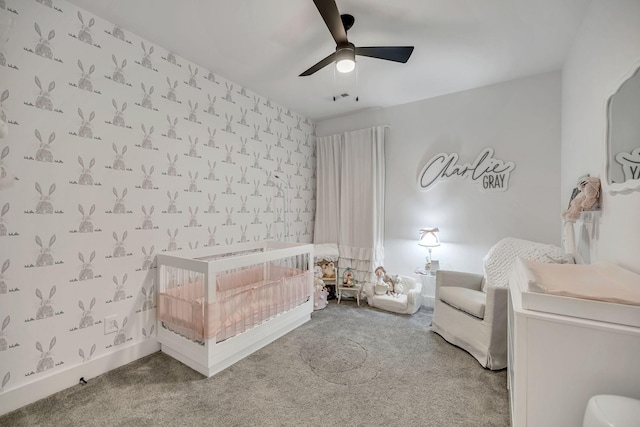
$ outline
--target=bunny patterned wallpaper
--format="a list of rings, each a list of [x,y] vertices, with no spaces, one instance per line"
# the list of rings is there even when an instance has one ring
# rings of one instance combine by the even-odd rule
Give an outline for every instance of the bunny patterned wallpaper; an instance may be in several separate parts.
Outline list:
[[[309,120],[103,20],[60,0],[0,0],[0,14],[14,19],[8,42],[0,56],[0,112],[9,125],[9,136],[0,140],[2,181],[14,183],[0,190],[0,371],[0,393],[39,379],[46,374],[77,365],[154,336],[155,315],[154,255],[160,252],[265,239],[284,240],[287,220],[290,241],[311,242],[315,207],[315,127]],[[116,314],[117,332],[105,336],[103,318]]]

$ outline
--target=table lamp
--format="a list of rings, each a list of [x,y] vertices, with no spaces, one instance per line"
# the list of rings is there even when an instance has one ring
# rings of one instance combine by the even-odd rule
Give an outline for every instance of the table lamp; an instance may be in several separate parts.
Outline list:
[[[440,246],[440,242],[437,234],[439,231],[438,227],[430,227],[426,228],[419,229],[420,235],[418,244],[428,248],[428,254],[425,265],[425,270],[431,274],[435,274],[437,267],[434,263],[431,256],[432,248],[435,247]]]

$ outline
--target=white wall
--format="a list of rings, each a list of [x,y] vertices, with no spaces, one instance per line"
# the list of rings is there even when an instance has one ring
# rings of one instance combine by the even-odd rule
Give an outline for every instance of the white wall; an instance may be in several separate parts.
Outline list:
[[[578,177],[587,173],[605,180],[605,166],[606,100],[616,91],[623,78],[640,65],[640,4],[637,0],[619,1],[594,0],[590,6],[562,70],[562,186],[561,201],[567,201]],[[636,272],[640,272],[640,198],[640,191],[625,195],[611,195],[604,191],[602,199],[602,217],[599,233],[600,237],[595,246],[597,259],[613,261]]]
[[[0,413],[11,408],[7,395],[33,395],[29,391],[42,390],[50,377],[71,372],[75,384],[80,376],[90,377],[98,372],[88,366],[99,362],[107,370],[142,354],[132,347],[147,347],[153,351],[155,317],[155,269],[150,261],[158,252],[266,239],[283,239],[283,196],[268,179],[276,170],[292,182],[289,197],[291,240],[311,241],[313,231],[315,175],[313,123],[270,100],[180,58],[171,61],[169,52],[124,30],[122,39],[116,38],[113,25],[66,2],[55,0],[53,9],[35,1],[9,0],[1,14],[12,17],[14,22],[0,67],[1,114],[5,114],[10,128],[8,137],[0,140],[2,172],[19,178],[11,188],[1,189],[0,265],[4,265],[0,279]],[[113,340],[118,334],[104,335],[103,318],[114,315],[125,341]],[[41,263],[38,240],[51,249],[52,263]],[[120,197],[127,190],[124,213],[116,213],[114,189]],[[39,98],[36,76],[49,96],[51,110]],[[114,78],[113,55],[120,66],[126,61],[121,82]],[[84,23],[90,25],[91,43],[81,37],[80,11]],[[122,126],[116,126],[114,101],[120,109],[126,102]],[[47,41],[52,57],[44,56],[35,25]],[[36,186],[50,199],[51,213],[43,209]],[[93,137],[81,132],[82,121],[78,108],[91,126]],[[80,84],[82,73],[78,60],[91,80],[92,89]],[[126,233],[122,254],[116,252],[118,240]],[[144,91],[151,93],[150,104],[143,102]],[[78,205],[94,227],[90,230]],[[126,146],[121,169],[116,167]],[[168,79],[176,99],[170,99]],[[145,143],[142,125],[151,139]],[[176,128],[173,136],[166,116]],[[174,211],[169,202],[176,197]],[[152,55],[144,62],[145,51]]]
[[[443,244],[434,250],[434,258],[440,259],[443,268],[482,272],[482,257],[495,242],[504,237],[511,236],[560,245],[560,209],[558,202],[560,195],[560,72],[554,72],[395,107],[367,111],[318,123],[317,135],[321,136],[382,124],[390,126],[386,142],[386,183],[385,264],[387,271],[409,274],[422,263],[426,252],[417,245],[418,229],[425,226],[438,226]],[[484,192],[468,180],[441,182],[428,191],[419,191],[417,177],[425,162],[439,152],[459,153],[459,163],[471,163],[486,146],[495,148],[495,158],[516,163],[507,192]]]

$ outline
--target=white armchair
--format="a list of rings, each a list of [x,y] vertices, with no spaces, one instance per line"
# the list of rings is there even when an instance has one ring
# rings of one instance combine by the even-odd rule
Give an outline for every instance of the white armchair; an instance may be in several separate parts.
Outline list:
[[[480,274],[441,270],[437,270],[436,275],[436,287],[434,313],[432,324],[432,330],[440,335],[449,342],[464,349],[480,362],[483,367],[495,370],[504,368],[507,364],[507,308],[508,288],[504,287],[487,286],[483,292],[484,276]]]
[[[413,278],[406,276],[398,275],[399,282],[402,287],[402,293],[396,296],[387,294],[381,295],[376,295],[374,290],[375,288],[375,283],[365,283],[363,289],[369,305],[376,308],[401,314],[413,314],[419,309],[422,304],[422,283],[417,281]]]
[[[562,249],[556,246],[512,238],[505,238],[494,245],[483,259],[485,275],[479,274],[440,270],[436,272],[436,290],[432,330],[449,342],[467,351],[484,367],[493,370],[504,369],[507,365],[507,326],[508,276],[517,257],[544,262],[551,262],[562,259],[564,255]]]

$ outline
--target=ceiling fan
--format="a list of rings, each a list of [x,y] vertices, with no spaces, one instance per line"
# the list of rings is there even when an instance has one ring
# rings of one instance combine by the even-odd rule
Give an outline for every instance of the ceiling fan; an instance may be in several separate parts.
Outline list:
[[[334,0],[313,0],[317,8],[325,22],[332,36],[336,43],[336,51],[320,61],[299,75],[302,76],[308,76],[314,73],[333,62],[336,62],[336,67],[339,72],[346,73],[351,72],[355,67],[355,56],[357,55],[404,63],[407,62],[413,51],[414,46],[393,46],[357,47],[348,41],[347,36],[347,32],[353,25],[356,19],[351,15],[345,14],[341,16]]]

